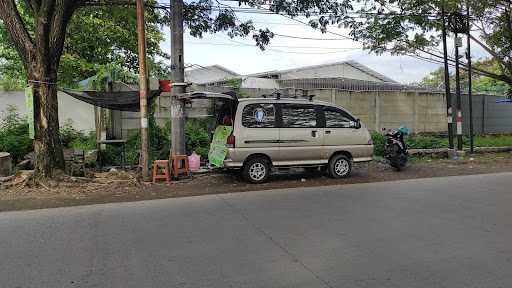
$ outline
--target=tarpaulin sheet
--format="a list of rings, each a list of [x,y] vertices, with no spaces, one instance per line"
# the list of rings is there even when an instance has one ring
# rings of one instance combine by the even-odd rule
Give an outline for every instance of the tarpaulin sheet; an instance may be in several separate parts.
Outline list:
[[[111,92],[89,91],[85,91],[63,90],[63,92],[77,99],[95,106],[113,110],[137,112],[140,111],[140,100],[139,91],[129,91]],[[150,104],[152,100],[160,95],[161,91],[159,90],[151,90],[148,96],[148,104]]]

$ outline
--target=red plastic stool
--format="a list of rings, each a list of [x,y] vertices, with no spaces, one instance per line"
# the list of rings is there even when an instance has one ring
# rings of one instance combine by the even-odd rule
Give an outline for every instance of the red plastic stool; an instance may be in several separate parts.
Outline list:
[[[171,157],[172,163],[171,170],[172,168],[172,173],[173,177],[178,177],[182,174],[184,174],[187,176],[191,175],[190,174],[189,163],[188,156],[184,155],[172,155]]]
[[[171,182],[171,173],[168,160],[155,160],[153,163],[153,183],[156,183],[158,179],[159,180],[165,180],[169,185]]]

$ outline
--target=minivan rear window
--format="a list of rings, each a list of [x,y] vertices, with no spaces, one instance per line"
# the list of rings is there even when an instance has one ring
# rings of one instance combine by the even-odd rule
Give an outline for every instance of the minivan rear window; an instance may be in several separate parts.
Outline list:
[[[242,115],[242,126],[249,128],[273,128],[276,126],[275,115],[275,109],[273,104],[248,104],[244,109]]]

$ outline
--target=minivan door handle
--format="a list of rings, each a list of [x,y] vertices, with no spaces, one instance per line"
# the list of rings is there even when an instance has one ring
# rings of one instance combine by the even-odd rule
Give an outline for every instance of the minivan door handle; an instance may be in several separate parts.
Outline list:
[[[325,131],[325,134],[331,134],[331,132],[332,131],[329,130]]]
[[[317,136],[317,132],[318,131],[315,130],[311,131],[311,133],[312,137],[316,138]]]

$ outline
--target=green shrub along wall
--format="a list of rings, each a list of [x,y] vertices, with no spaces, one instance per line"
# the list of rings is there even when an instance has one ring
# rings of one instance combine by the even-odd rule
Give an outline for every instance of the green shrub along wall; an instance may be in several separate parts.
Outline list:
[[[21,161],[23,157],[33,150],[33,141],[29,138],[27,121],[18,114],[15,107],[12,106],[7,108],[5,115],[0,124],[0,151],[9,152],[13,159],[14,163]]]
[[[195,151],[203,159],[207,158],[210,145],[210,132],[214,127],[216,119],[210,118],[204,119],[188,119],[185,123],[185,140],[187,156]],[[154,117],[150,117],[149,123],[150,133],[150,162],[159,159],[169,159],[171,144],[170,138],[171,128],[170,120],[163,128],[157,125]],[[140,153],[140,134],[138,130],[132,130],[128,132],[127,143],[125,149],[127,164],[134,165],[138,164]],[[107,150],[102,153],[104,163],[108,165],[117,165],[121,163],[121,147],[107,146]]]
[[[408,148],[411,149],[431,149],[448,148],[448,139],[444,136],[413,134],[415,135],[408,135],[404,138]],[[512,135],[485,135],[483,136],[475,136],[474,141],[476,147],[501,147],[512,146]],[[382,156],[384,152],[385,136],[377,132],[372,132],[372,137],[374,144],[374,154],[377,156]],[[469,147],[470,143],[469,137],[463,137],[464,147]]]
[[[0,151],[10,152],[15,163],[22,161],[23,157],[33,150],[33,142],[28,135],[28,122],[18,114],[14,107],[9,107],[0,123]],[[204,119],[188,119],[185,126],[186,150],[189,155],[194,151],[204,159],[207,158],[211,139],[210,131],[215,130],[215,118],[206,118]],[[170,140],[171,126],[169,121],[163,128],[157,125],[154,117],[150,117],[150,159],[168,159],[171,145]],[[94,131],[88,134],[74,129],[72,122],[67,122],[60,128],[60,135],[63,146],[67,148],[90,150],[96,149],[96,137]],[[449,145],[446,137],[431,135],[406,135],[405,140],[410,149],[424,149],[445,148]],[[475,137],[475,146],[480,147],[495,147],[512,146],[512,135],[489,135]],[[139,162],[140,140],[140,134],[138,130],[132,130],[127,139],[126,150],[127,164],[135,165]],[[109,165],[119,165],[121,161],[121,147],[107,146],[107,150],[102,153],[104,164]],[[372,137],[375,148],[374,152],[376,156],[383,156],[385,139],[381,133],[373,132]],[[469,138],[464,136],[464,144],[466,148],[469,144]]]

